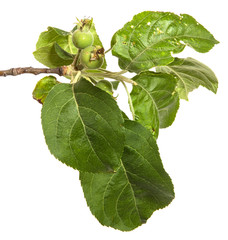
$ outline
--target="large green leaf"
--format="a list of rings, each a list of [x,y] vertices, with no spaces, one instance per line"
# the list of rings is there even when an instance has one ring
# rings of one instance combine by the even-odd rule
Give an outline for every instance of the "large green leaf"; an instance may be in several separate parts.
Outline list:
[[[187,100],[188,100],[188,93],[199,87],[200,85],[205,87],[209,90],[215,93],[217,92],[218,85],[218,81],[213,71],[208,67],[202,63],[192,58],[184,58],[186,59],[175,58],[175,60],[170,64],[166,66],[157,67],[156,69],[158,72],[162,72],[174,74],[177,77],[178,81],[177,85],[177,89],[176,89],[179,94],[180,98]]]
[[[145,11],[134,16],[133,20],[124,25],[124,27],[115,33],[112,39],[111,45],[112,47],[112,54],[118,57],[120,67],[129,71],[138,72],[149,69],[156,66],[166,65],[173,61],[172,53],[178,53],[182,51],[186,45],[187,45],[199,52],[207,52],[218,42],[209,31],[208,31],[193,18],[186,14],[182,14],[179,16],[169,12],[159,12]]]
[[[68,84],[59,84],[52,88],[44,102],[42,110],[42,126],[46,141],[50,151],[55,157],[67,165],[80,170],[92,172],[110,171],[114,171],[120,166],[120,158],[122,154],[124,145],[124,131],[122,114],[113,98],[107,93],[94,86],[85,79],[82,79],[74,85]]]
[[[162,164],[156,143],[151,133],[137,122],[126,120],[125,124],[126,142],[122,159],[122,163],[115,173],[90,173],[80,172],[80,178],[86,200],[91,211],[99,221],[103,225],[109,226],[124,231],[129,231],[145,223],[155,210],[165,207],[173,200],[174,196],[173,186],[170,178],[163,168]]]
[[[179,99],[178,95],[175,91],[176,85],[176,80],[173,75],[161,73],[156,73],[147,71],[136,75],[133,79],[137,84],[133,88],[131,95],[133,105],[137,119],[140,123],[153,132],[156,137],[158,136],[159,128],[164,128],[170,126],[173,122],[175,118],[177,111],[179,107]]]

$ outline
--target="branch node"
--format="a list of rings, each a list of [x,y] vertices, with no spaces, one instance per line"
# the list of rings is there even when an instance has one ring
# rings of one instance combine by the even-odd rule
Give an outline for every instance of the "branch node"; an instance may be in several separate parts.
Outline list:
[[[15,76],[17,75],[17,69],[16,68],[12,68],[12,75]]]

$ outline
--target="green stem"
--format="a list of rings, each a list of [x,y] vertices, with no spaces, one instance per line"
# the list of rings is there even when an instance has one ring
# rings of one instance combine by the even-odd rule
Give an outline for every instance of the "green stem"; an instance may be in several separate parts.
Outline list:
[[[125,74],[123,73],[129,72],[127,70],[123,70],[118,72],[112,72],[103,68],[99,68],[98,70],[103,72],[110,73],[113,75],[113,74],[118,75]]]
[[[79,62],[81,51],[83,50],[79,49],[76,55],[72,64],[75,70],[79,70],[78,69],[77,67]]]
[[[106,73],[110,73],[112,72],[103,68],[98,68],[98,70]]]
[[[126,91],[128,98],[128,102],[130,109],[130,110],[132,114],[133,120],[135,120],[135,113],[132,101],[130,94],[126,85],[125,82],[121,81]]]
[[[71,37],[72,39],[71,35],[68,35],[68,43],[71,55],[72,53],[73,55],[73,49],[72,51],[71,42],[72,41]]]
[[[112,50],[112,48],[109,48],[109,49],[105,51],[105,54]]]
[[[106,71],[104,72],[90,72],[82,71],[82,75],[89,77],[92,76],[90,77],[106,78],[114,79],[116,80],[125,82],[130,83],[134,85],[136,85],[138,84],[134,81],[124,76],[117,72],[118,73]]]
[[[80,78],[81,74],[81,71],[78,71],[76,75],[74,75],[76,76],[71,79],[71,84],[75,84]]]

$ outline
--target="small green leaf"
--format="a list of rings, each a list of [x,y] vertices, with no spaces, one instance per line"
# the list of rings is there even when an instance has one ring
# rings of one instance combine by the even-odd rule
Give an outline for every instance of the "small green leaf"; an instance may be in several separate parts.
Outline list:
[[[55,50],[58,56],[63,59],[67,61],[68,61],[72,62],[74,58],[74,55],[69,53],[64,50],[56,43],[54,43]]]
[[[33,53],[36,60],[48,67],[53,68],[71,64],[73,60],[74,56],[74,54],[76,54],[78,50],[77,49],[73,44],[72,40],[72,36],[70,32],[67,32],[57,28],[52,27],[48,27],[48,31],[42,32],[40,35],[36,45],[36,51]]]
[[[40,35],[36,45],[36,51],[37,49],[45,47],[56,42],[61,48],[67,52],[72,54],[76,54],[77,53],[77,49],[73,44],[72,40],[72,36],[70,32],[67,32],[57,28],[52,27],[48,27],[48,31],[42,32]]]
[[[91,172],[114,171],[119,167],[124,145],[124,135],[123,120],[121,112],[113,98],[107,93],[94,86],[88,80],[82,79],[74,85],[68,84],[59,84],[52,88],[45,101],[42,110],[42,126],[46,141],[50,151],[55,157],[67,165],[79,170]]]
[[[133,78],[137,85],[133,86],[133,91],[132,89],[131,96],[133,105],[137,119],[140,123],[153,132],[156,138],[158,136],[159,128],[164,128],[170,126],[173,122],[175,118],[177,111],[179,107],[179,99],[178,95],[175,91],[176,85],[176,80],[173,76],[169,74],[157,73],[146,71],[148,72],[143,72]]]
[[[55,85],[59,83],[55,77],[53,76],[47,76],[38,81],[32,94],[33,94],[33,98],[39,102],[39,103],[43,104],[47,96],[50,91]]]
[[[125,114],[126,113],[122,111],[122,116],[124,120],[129,120],[128,116]]]
[[[66,36],[70,35],[70,32],[65,31],[57,28],[52,27],[48,27],[48,29],[51,29],[55,31],[57,35],[62,36]]]
[[[169,73],[173,74],[177,77],[178,81],[177,85],[177,89],[176,89],[179,95],[182,99],[188,100],[188,93],[199,87],[200,85],[215,93],[217,92],[218,85],[218,81],[213,71],[208,67],[202,63],[192,58],[187,58],[183,59],[179,58],[175,58],[175,60],[170,64],[166,66],[158,67],[155,69],[159,72]]]
[[[94,42],[93,45],[98,45],[103,46],[103,45],[96,31],[96,29],[94,23],[93,23],[91,28],[90,29],[91,34],[92,33],[94,38]]]
[[[110,81],[106,80],[101,80],[97,82],[95,86],[106,92],[112,96],[113,94],[113,87]]]
[[[117,89],[119,85],[120,81],[111,81],[111,83],[113,87],[114,90],[118,90]]]
[[[43,47],[42,47],[35,51],[33,54],[37,61],[38,61],[48,67],[51,68],[59,67],[64,65],[68,65],[72,63],[73,61],[73,55],[70,54],[65,51],[55,42]]]
[[[103,45],[96,31],[94,23],[93,23],[91,28],[90,29],[91,33],[92,33],[94,38],[94,42],[93,45],[95,46],[97,45],[103,47]],[[102,66],[101,66],[104,70],[107,66],[107,63],[105,58],[104,57],[104,62]]]
[[[146,222],[153,212],[166,206],[173,200],[174,196],[173,186],[170,178],[163,167],[155,140],[150,132],[138,123],[128,120],[125,123],[126,143],[122,159],[122,163],[115,173],[90,173],[80,172],[80,178],[86,200],[91,211],[102,225],[109,226],[122,231],[129,231],[134,229]]]
[[[191,47],[198,52],[208,52],[218,41],[214,38],[212,34],[201,25],[193,18],[187,14],[183,14],[179,16],[169,12],[155,12],[147,11],[138,14],[133,17],[133,20],[124,25],[124,27],[115,33],[112,39],[111,45],[112,47],[112,54],[119,58],[119,66],[123,69],[133,72],[138,72],[147,70],[153,67],[166,65],[173,61],[172,53],[178,53],[182,51],[186,45]]]

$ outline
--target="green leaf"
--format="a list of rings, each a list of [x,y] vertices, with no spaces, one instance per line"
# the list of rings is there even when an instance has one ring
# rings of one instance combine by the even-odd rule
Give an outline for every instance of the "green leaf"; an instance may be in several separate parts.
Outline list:
[[[214,38],[212,34],[201,25],[193,18],[186,14],[182,14],[179,16],[169,12],[159,12],[145,11],[134,16],[133,20],[124,25],[124,27],[115,33],[112,39],[111,45],[112,47],[112,54],[119,58],[119,66],[123,69],[133,72],[138,72],[147,70],[155,66],[159,66],[166,65],[173,61],[174,59],[171,54],[181,52],[184,48],[187,45],[199,52],[208,52],[218,41]]]
[[[179,107],[179,99],[178,95],[175,91],[176,85],[176,81],[175,77],[169,74],[160,73],[148,72],[143,72],[133,78],[137,85],[133,86],[133,91],[132,89],[131,96],[133,105],[137,119],[140,123],[153,132],[156,138],[158,136],[159,128],[164,128],[170,126],[173,122],[175,118],[177,111]]]
[[[46,141],[50,151],[55,157],[67,165],[79,170],[92,172],[115,171],[119,166],[124,144],[124,136],[123,119],[120,111],[116,103],[109,94],[92,85],[89,81],[82,79],[74,85],[68,84],[59,84],[52,88],[45,101],[42,110],[42,126]]]
[[[47,96],[50,91],[55,85],[59,83],[55,77],[53,76],[47,76],[38,81],[32,94],[33,94],[33,98],[39,102],[39,103],[43,104]]]
[[[158,67],[155,69],[159,72],[169,73],[173,74],[177,77],[178,81],[177,85],[177,89],[176,89],[179,95],[182,99],[188,100],[188,93],[199,87],[200,85],[203,86],[214,93],[218,92],[217,91],[218,85],[218,81],[213,71],[208,67],[202,63],[192,58],[187,58],[183,59],[179,58],[175,58],[175,60],[170,64],[166,66]]]
[[[63,49],[56,43],[54,43],[55,50],[58,56],[63,59],[67,61],[68,61],[72,62],[74,58],[74,55],[67,52]]]
[[[77,49],[73,44],[72,40],[72,36],[70,32],[67,32],[57,28],[52,27],[48,27],[48,31],[42,32],[40,35],[36,45],[36,51],[37,49],[45,47],[56,42],[61,48],[67,52],[72,54],[76,54],[78,50]]]
[[[138,123],[133,121],[127,120],[125,123],[126,143],[122,159],[122,163],[115,173],[90,173],[80,172],[80,178],[86,200],[91,211],[102,225],[109,226],[124,231],[131,231],[147,221],[154,211],[165,207],[173,200],[174,196],[173,186],[170,178],[163,167],[155,140],[150,132]]]
[[[120,81],[111,81],[111,83],[113,87],[114,90],[118,90],[117,89],[119,85]]]
[[[122,111],[122,116],[124,120],[129,120],[129,119],[125,112]]]
[[[94,38],[94,42],[93,45],[95,46],[97,45],[103,47],[103,45],[96,31],[94,23],[93,22],[91,29],[90,27],[90,32],[92,33]],[[102,66],[101,67],[101,68],[106,69],[107,65],[106,59],[104,57],[104,62]]]
[[[110,81],[106,80],[101,80],[97,82],[95,86],[106,92],[112,96],[113,96],[113,87]]]
[[[73,61],[73,55],[72,55],[65,51],[55,42],[43,47],[42,47],[35,51],[33,54],[37,61],[38,61],[48,67],[51,68],[59,67],[64,65],[68,65],[72,63]]]
[[[36,60],[48,67],[53,68],[71,64],[73,60],[74,56],[77,52],[77,48],[73,45],[71,32],[67,32],[57,28],[52,27],[48,27],[48,31],[42,32],[40,35],[36,45],[36,51],[33,53]]]
[[[96,29],[94,23],[93,23],[91,28],[90,29],[91,34],[92,33],[94,38],[94,42],[93,45],[99,45],[103,47],[103,45],[96,31]]]

